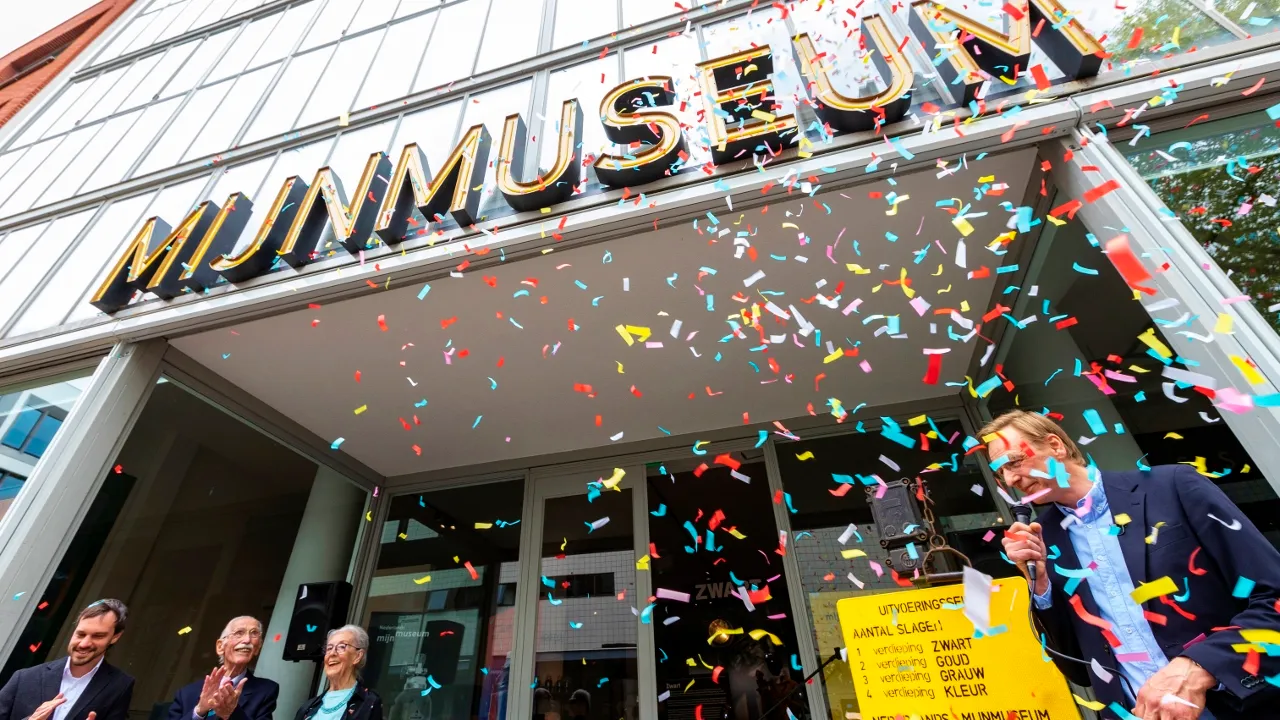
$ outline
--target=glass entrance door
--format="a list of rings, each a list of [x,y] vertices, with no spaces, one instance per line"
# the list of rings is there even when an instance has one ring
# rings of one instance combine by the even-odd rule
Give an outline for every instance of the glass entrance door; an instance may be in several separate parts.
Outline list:
[[[651,465],[647,471],[649,551],[655,599],[652,621],[658,691],[666,700],[659,705],[657,718],[668,720],[690,718],[744,720],[809,716],[802,672],[788,586],[783,566],[786,547],[779,538],[764,459],[758,450],[750,457],[734,453],[683,462]],[[778,502],[790,505],[789,496],[778,496]]]
[[[530,717],[536,720],[613,720],[652,717],[652,674],[641,670],[642,648],[651,647],[649,585],[642,558],[646,542],[643,524],[637,521],[644,495],[643,468],[609,468],[594,471],[545,475],[534,479],[530,525],[522,561],[528,601],[523,603],[522,654],[524,662],[517,677],[526,678],[528,711],[508,717]]]

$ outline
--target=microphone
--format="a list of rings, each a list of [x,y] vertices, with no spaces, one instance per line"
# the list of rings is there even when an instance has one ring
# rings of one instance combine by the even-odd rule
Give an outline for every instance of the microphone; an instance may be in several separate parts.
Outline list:
[[[1028,525],[1032,522],[1031,507],[1025,503],[1012,506],[1012,511],[1016,522],[1022,523]],[[1028,562],[1027,567],[1028,577],[1032,592],[1035,592],[1037,580],[1037,566],[1035,562]]]

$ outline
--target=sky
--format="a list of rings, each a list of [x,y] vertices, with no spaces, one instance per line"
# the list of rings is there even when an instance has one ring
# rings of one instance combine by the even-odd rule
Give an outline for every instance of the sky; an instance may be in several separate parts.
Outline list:
[[[99,0],[41,0],[37,2],[15,2],[16,8],[5,12],[4,22],[0,24],[0,57],[6,55],[28,41],[95,4]]]

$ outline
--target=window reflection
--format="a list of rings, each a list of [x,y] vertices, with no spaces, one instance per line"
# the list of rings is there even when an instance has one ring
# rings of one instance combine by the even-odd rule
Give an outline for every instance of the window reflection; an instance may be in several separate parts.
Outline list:
[[[27,389],[17,388],[9,389],[0,394],[0,519],[17,498],[27,479],[34,471],[54,437],[61,428],[89,380],[87,376],[65,379],[47,379]]]
[[[1265,112],[1257,112],[1157,134],[1142,140],[1133,149],[1120,145],[1128,160],[1172,212],[1264,316],[1280,332],[1280,232],[1280,210],[1268,192],[1274,192],[1274,179],[1280,167],[1280,132]]]
[[[635,557],[632,514],[632,490],[607,491],[590,502],[584,494],[549,498],[544,502],[539,575],[532,717],[536,720],[588,718],[592,720],[633,720],[638,717],[637,642],[639,620],[632,613],[632,605],[641,606],[646,600],[635,597]]]
[[[31,246],[0,284],[0,327],[7,325],[25,301],[29,299],[51,268],[62,259],[70,246],[78,238],[95,210],[86,210],[55,220],[48,228]]]
[[[366,622],[371,641],[364,678],[381,695],[388,720],[415,720],[419,718],[505,718],[508,699],[508,677],[515,626],[520,526],[524,482],[517,480],[395,497],[381,529],[380,554],[370,589]]]

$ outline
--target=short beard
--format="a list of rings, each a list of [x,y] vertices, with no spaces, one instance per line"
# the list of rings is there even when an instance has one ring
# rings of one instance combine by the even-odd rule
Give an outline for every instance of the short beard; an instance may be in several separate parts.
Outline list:
[[[94,663],[105,654],[105,650],[103,653],[95,654],[89,657],[89,659],[83,662],[76,662],[73,655],[69,655],[70,664],[78,666],[93,664]]]

